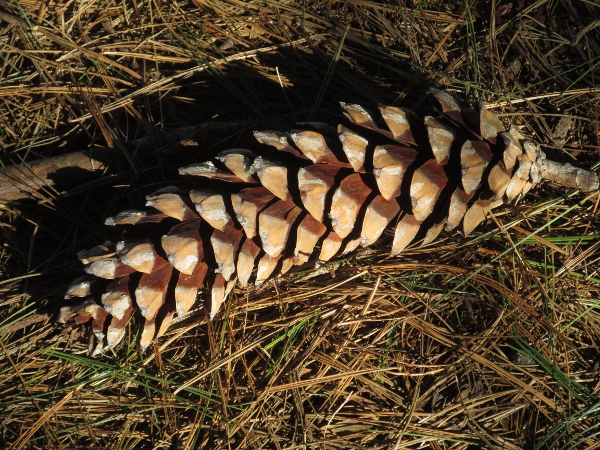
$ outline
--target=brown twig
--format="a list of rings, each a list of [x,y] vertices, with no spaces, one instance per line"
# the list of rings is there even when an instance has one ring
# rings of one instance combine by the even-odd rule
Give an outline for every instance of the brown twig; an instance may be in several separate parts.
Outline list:
[[[72,185],[84,180],[92,173],[97,173],[106,170],[115,156],[115,152],[107,148],[98,148],[68,154],[50,158],[36,160],[29,163],[24,163],[0,169],[0,203],[30,198],[39,198],[40,194],[38,192],[41,188],[53,189],[58,182],[67,182]]]

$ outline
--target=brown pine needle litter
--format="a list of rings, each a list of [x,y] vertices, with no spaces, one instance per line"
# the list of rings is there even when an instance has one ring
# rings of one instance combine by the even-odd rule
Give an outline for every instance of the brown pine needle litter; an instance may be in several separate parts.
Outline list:
[[[145,204],[145,195],[180,182],[176,168],[211,159],[221,150],[248,147],[254,130],[291,130],[297,122],[342,123],[339,100],[376,110],[378,104],[406,107],[428,115],[425,94],[431,86],[448,92],[470,106],[483,99],[494,113],[540,144],[551,159],[597,171],[600,154],[600,5],[587,0],[487,1],[177,1],[6,2],[0,6],[0,139],[2,167],[13,166],[13,179],[0,178],[1,194],[22,184],[14,169],[39,163],[53,170],[29,173],[29,190],[0,206],[0,418],[0,447],[17,449],[132,448],[197,449],[421,448],[600,449],[600,202],[598,192],[587,194],[546,184],[494,213],[467,238],[448,231],[424,248],[414,244],[393,259],[388,256],[394,233],[388,231],[374,246],[342,256],[319,268],[296,271],[253,289],[234,289],[212,322],[199,303],[142,354],[136,347],[141,318],[136,316],[121,344],[97,357],[90,357],[90,326],[58,325],[55,320],[68,284],[82,272],[76,254],[108,240],[120,240],[122,231],[103,226],[105,217]],[[104,155],[100,165],[87,166],[66,155],[92,150]],[[72,161],[65,167],[54,167],[59,160]]]

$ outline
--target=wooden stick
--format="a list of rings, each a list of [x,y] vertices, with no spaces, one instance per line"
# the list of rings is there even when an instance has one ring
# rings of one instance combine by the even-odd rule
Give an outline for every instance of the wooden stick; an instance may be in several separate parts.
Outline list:
[[[579,189],[583,192],[591,192],[599,190],[600,186],[600,176],[593,171],[575,167],[568,163],[558,163],[547,159],[543,159],[538,164],[540,174],[543,178],[557,183],[563,186],[575,188]]]
[[[89,180],[90,174],[96,173],[106,170],[111,162],[115,160],[116,151],[106,148],[97,148],[34,161],[4,168],[0,168],[0,203],[29,198],[39,198],[40,194],[36,192],[43,188],[53,188],[58,185],[72,185]]]

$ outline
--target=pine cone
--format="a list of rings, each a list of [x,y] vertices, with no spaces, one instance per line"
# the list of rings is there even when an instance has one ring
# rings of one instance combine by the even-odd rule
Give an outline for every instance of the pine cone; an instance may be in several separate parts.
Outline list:
[[[463,235],[471,233],[493,208],[513,201],[545,178],[587,192],[600,189],[597,173],[549,161],[538,145],[525,139],[513,125],[507,131],[497,116],[486,110],[482,102],[474,109],[462,109],[449,94],[432,89],[431,96],[440,113],[438,117],[420,117],[405,108],[380,106],[381,126],[361,105],[341,104],[349,123],[334,129],[322,123],[303,123],[301,129],[286,134],[272,131],[254,133],[257,140],[280,151],[281,159],[259,156],[243,148],[221,152],[215,160],[180,168],[180,174],[216,180],[191,191],[169,186],[148,196],[145,211],[124,211],[105,220],[107,225],[156,224],[148,227],[148,239],[107,243],[78,254],[87,275],[73,282],[65,296],[85,298],[81,303],[61,309],[59,321],[75,320],[81,324],[91,319],[96,342],[94,355],[119,343],[136,308],[145,320],[139,344],[142,350],[166,331],[176,312],[180,318],[190,310],[200,290],[205,292],[209,315],[213,318],[236,282],[242,287],[260,283],[310,261],[321,263],[375,242],[391,223],[396,229],[390,254],[397,255],[413,241],[432,242],[443,229],[450,231],[462,224]]]

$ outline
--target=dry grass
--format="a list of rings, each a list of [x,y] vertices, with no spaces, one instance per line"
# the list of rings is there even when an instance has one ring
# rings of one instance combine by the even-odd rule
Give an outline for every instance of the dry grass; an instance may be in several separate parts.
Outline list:
[[[0,10],[0,142],[3,166],[95,147],[109,147],[122,156],[117,166],[82,186],[46,190],[42,200],[0,207],[0,259],[0,446],[17,449],[103,448],[275,448],[419,448],[600,449],[600,236],[598,196],[541,188],[523,202],[496,215],[469,241],[449,234],[428,248],[412,248],[400,258],[387,259],[388,237],[376,247],[327,266],[326,271],[291,275],[253,292],[236,291],[218,319],[208,324],[200,308],[175,325],[149,352],[137,354],[134,330],[116,351],[95,359],[88,357],[86,330],[63,328],[52,322],[67,283],[81,272],[74,254],[115,235],[100,224],[108,214],[137,205],[158,185],[172,184],[178,166],[205,158],[215,151],[245,144],[252,129],[288,129],[300,120],[340,121],[337,100],[357,102],[371,108],[379,102],[423,109],[423,94],[430,85],[443,88],[470,102],[485,98],[503,118],[521,125],[553,158],[592,167],[600,155],[600,6],[587,0],[486,1],[257,1],[223,0],[182,2],[89,0],[84,2],[7,1]],[[190,132],[186,145],[172,145],[173,133],[183,136]]]

